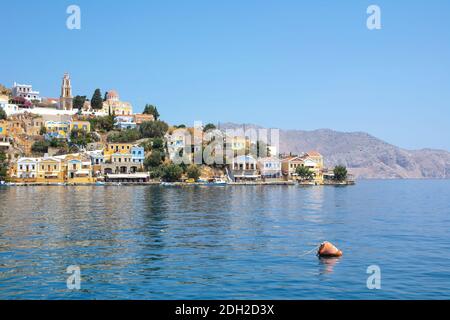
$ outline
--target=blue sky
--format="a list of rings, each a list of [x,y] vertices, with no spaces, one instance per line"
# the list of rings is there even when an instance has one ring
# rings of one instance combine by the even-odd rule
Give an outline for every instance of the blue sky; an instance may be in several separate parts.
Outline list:
[[[164,120],[170,123],[192,125],[195,119],[207,122],[228,121],[254,123],[270,127],[309,130],[327,128],[343,131],[364,131],[401,147],[414,149],[427,147],[450,149],[450,4],[449,0],[343,1],[256,0],[236,1],[170,1],[105,1],[3,1],[1,5],[3,17],[0,21],[3,47],[0,51],[0,83],[11,86],[13,82],[30,83],[46,97],[58,97],[63,73],[67,70],[71,74],[74,93],[91,97],[95,88],[116,89],[123,100],[132,102],[136,111],[141,111],[146,102],[157,105]],[[382,12],[382,31],[369,31],[366,27],[366,9],[371,4],[380,5]],[[66,25],[66,7],[71,4],[80,5],[82,15],[82,30],[67,30]]]

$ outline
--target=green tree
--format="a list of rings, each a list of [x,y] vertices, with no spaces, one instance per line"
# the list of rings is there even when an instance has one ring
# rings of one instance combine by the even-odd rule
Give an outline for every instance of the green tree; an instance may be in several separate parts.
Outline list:
[[[47,141],[35,141],[31,149],[33,153],[39,154],[43,154],[48,152],[48,147],[49,149],[50,143]]]
[[[92,130],[97,131],[108,132],[113,130],[114,129],[115,121],[115,116],[113,115],[107,115],[107,116],[91,118],[89,120]]]
[[[70,137],[70,141],[72,145],[80,146],[81,147],[85,147],[90,143],[94,142],[96,140],[94,134],[93,134],[86,132],[88,131],[75,129],[71,131]]]
[[[341,165],[339,165],[335,167],[333,171],[334,173],[334,179],[339,182],[343,182],[343,181],[347,180],[347,178],[348,172],[346,167]]]
[[[204,132],[210,131],[211,130],[215,130],[216,128],[216,126],[214,124],[210,123],[208,124],[206,124],[204,128]]]
[[[86,101],[86,96],[78,96],[78,95],[74,97],[73,102],[73,108],[81,110],[83,108]]]
[[[196,181],[200,178],[201,172],[200,168],[196,165],[193,164],[189,166],[186,171],[187,171],[187,175],[189,179],[193,179]]]
[[[110,134],[107,138],[108,142],[123,143],[127,143],[134,142],[140,139],[141,137],[139,130],[135,129],[128,129],[117,132]]]
[[[4,181],[7,180],[8,176],[8,163],[6,154],[2,151],[0,151],[0,181]]]
[[[183,173],[183,170],[181,166],[174,164],[171,164],[163,166],[162,171],[162,179],[167,182],[174,182],[179,181]]]
[[[92,109],[97,110],[101,110],[103,107],[103,101],[100,89],[96,89],[92,97],[91,101],[91,105]]]
[[[159,167],[164,159],[163,160],[163,155],[160,151],[156,150],[152,151],[151,155],[147,157],[144,161],[144,165],[147,170],[154,168]]]
[[[5,120],[7,119],[7,115],[3,108],[1,106],[0,109],[0,120]]]
[[[168,130],[169,127],[168,124],[162,121],[150,121],[148,122],[144,122],[141,124],[139,129],[141,134],[143,138],[158,138],[156,137],[162,138]]]
[[[156,106],[148,104],[147,103],[144,109],[143,114],[146,114],[153,115],[155,120],[159,120],[160,115],[158,111]]]
[[[298,166],[296,170],[297,175],[299,176],[301,180],[308,180],[308,181],[313,179],[314,177],[314,173],[308,168],[304,166]]]
[[[158,150],[162,152],[164,152],[164,141],[161,137],[157,137],[153,139],[152,144],[152,149],[154,150]]]

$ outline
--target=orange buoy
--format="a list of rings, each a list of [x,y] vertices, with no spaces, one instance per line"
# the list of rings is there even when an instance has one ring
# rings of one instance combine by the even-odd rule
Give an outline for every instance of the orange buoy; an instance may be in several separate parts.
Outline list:
[[[325,242],[320,245],[317,255],[320,257],[341,257],[343,254],[343,252],[334,246],[332,243],[328,242]]]

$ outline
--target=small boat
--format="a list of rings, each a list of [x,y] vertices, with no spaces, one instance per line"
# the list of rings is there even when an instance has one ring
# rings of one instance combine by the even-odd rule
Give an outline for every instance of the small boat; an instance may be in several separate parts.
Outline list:
[[[164,186],[176,186],[177,184],[176,183],[166,182],[161,182],[161,184],[159,185]]]
[[[203,184],[203,185],[208,186],[226,186],[227,184],[228,183],[224,180],[219,178],[214,178]]]
[[[94,184],[97,186],[105,186],[106,184],[107,183],[100,181],[98,181]]]

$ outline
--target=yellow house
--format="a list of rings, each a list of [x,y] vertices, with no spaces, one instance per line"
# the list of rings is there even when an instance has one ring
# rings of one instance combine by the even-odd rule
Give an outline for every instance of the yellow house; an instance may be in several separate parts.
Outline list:
[[[71,183],[91,183],[95,181],[92,175],[92,165],[90,160],[84,159],[79,155],[67,155],[64,160],[64,169],[66,180],[66,182]]]
[[[89,121],[78,120],[74,120],[70,122],[70,131],[75,130],[83,130],[87,132],[90,132],[91,130],[91,126]]]
[[[65,180],[64,167],[63,162],[59,159],[52,157],[48,157],[46,158],[42,158],[38,161],[37,170],[37,175],[36,182],[41,183],[63,183]]]
[[[45,123],[45,127],[48,133],[54,134],[64,138],[66,137],[70,129],[71,123],[67,121],[62,122],[56,121],[46,121]]]
[[[130,154],[131,156],[131,149],[132,151],[133,144],[129,143],[108,143],[104,152],[105,161],[111,161],[111,156],[116,153],[123,154]]]
[[[310,151],[301,156],[295,156],[287,158],[282,160],[282,173],[289,178],[297,179],[297,171],[298,167],[306,167],[310,169],[314,175],[314,182],[319,184],[323,184],[323,177],[324,161],[322,155],[316,151]]]
[[[8,129],[9,125],[7,121],[5,120],[0,120],[0,136],[7,136],[9,133]]]
[[[314,182],[321,184],[324,182],[323,174],[324,168],[324,163],[323,156],[319,153],[315,151],[309,151],[302,157],[303,159],[303,164],[304,166],[309,168],[314,174]]]

